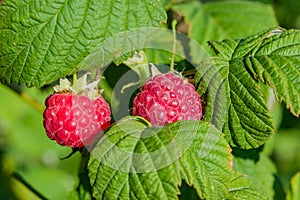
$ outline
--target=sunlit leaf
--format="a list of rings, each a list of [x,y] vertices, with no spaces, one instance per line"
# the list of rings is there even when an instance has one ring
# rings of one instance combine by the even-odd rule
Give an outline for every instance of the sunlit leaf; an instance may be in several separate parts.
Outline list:
[[[166,14],[161,5],[158,1],[150,0],[140,1],[136,0],[90,1],[85,0],[75,1],[57,0],[59,1],[32,1],[26,0],[22,1],[8,0],[0,3],[0,47],[0,78],[1,82],[9,83],[11,82],[24,83],[28,86],[41,86],[54,81],[68,74],[74,73],[82,60],[106,39],[122,31],[142,27],[152,27],[159,26],[161,22],[166,19]]]

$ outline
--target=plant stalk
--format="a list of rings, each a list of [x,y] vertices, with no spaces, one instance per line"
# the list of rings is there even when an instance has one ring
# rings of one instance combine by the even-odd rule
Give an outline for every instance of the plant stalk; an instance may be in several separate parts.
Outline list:
[[[7,87],[11,89],[19,95],[22,100],[28,104],[33,108],[38,111],[38,112],[43,113],[44,108],[45,107],[33,98],[27,93],[23,91],[21,86],[16,84],[9,84],[11,85],[6,85]]]
[[[176,34],[176,29],[177,21],[175,20],[172,21],[172,26],[173,40],[172,53],[171,58],[170,69],[171,73],[174,69],[175,56],[176,46],[176,39],[177,41]]]
[[[47,198],[37,190],[31,185],[19,174],[15,172],[12,174],[12,178],[13,177],[20,182],[33,193],[42,200],[48,200],[48,198]]]

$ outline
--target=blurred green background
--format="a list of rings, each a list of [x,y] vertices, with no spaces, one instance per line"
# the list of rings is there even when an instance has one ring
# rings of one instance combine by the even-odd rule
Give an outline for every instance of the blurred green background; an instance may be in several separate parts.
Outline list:
[[[78,172],[80,157],[77,153],[69,159],[60,160],[71,153],[71,149],[67,147],[58,146],[55,142],[49,140],[46,135],[42,124],[43,122],[42,113],[36,110],[22,99],[18,94],[8,87],[0,84],[0,160],[0,199],[23,199],[29,200],[40,199],[29,190],[16,178],[11,175],[17,172],[17,176],[21,176],[27,182],[46,197],[50,199],[67,199],[68,192],[72,189]],[[23,88],[25,93],[31,96],[42,105],[44,100],[49,92],[43,92],[37,89],[32,89]]]
[[[78,152],[68,159],[59,159],[68,156],[71,152],[71,148],[60,146],[47,138],[42,123],[42,114],[27,103],[17,93],[7,86],[0,84],[0,190],[0,199],[13,200],[13,199],[28,200],[40,199],[27,188],[18,177],[22,177],[25,181],[46,197],[50,199],[61,200],[67,199],[69,193],[73,188],[77,178],[80,160],[80,156]],[[269,154],[276,166],[278,171],[277,175],[281,182],[283,190],[286,191],[289,185],[289,180],[300,168],[300,120],[292,115],[285,109],[285,105],[277,106],[273,109],[271,104],[272,113],[278,124],[278,131],[266,145],[269,150]],[[272,4],[276,13],[279,24],[285,28],[300,28],[300,0],[261,0],[261,2]],[[22,90],[36,100],[39,104],[43,105],[44,100],[50,91],[24,87]],[[13,173],[17,173],[16,177]]]

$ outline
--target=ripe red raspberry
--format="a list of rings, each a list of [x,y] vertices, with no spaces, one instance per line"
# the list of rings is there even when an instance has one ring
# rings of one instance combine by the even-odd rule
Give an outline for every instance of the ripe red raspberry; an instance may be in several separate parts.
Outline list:
[[[160,74],[155,76],[147,81],[141,91],[134,99],[133,115],[137,115],[142,117],[146,119],[150,122],[155,126],[163,125],[178,121],[179,120],[200,120],[202,116],[202,109],[201,100],[199,95],[192,84],[184,82],[184,80],[178,76],[173,73],[168,73],[166,74]]]
[[[46,109],[44,112],[44,126],[46,130],[47,135],[50,139],[55,140],[60,144],[72,147],[81,147],[85,144],[90,144],[100,132],[109,126],[110,122],[110,110],[109,106],[101,96],[94,100],[92,100],[85,96],[79,96],[72,94],[61,94],[57,93],[49,96],[46,100]]]
[[[45,101],[46,107],[43,117],[44,117],[44,125],[47,135],[50,139],[55,140],[59,144],[69,146],[73,148],[78,148],[92,144],[97,135],[100,133],[110,125],[110,108],[107,102],[99,94],[95,99],[88,97],[88,93],[84,93],[84,90],[77,94],[74,89],[73,92],[63,93],[61,92],[50,95]],[[65,90],[61,88],[66,87],[66,82],[64,82],[63,87],[56,87],[56,91]]]

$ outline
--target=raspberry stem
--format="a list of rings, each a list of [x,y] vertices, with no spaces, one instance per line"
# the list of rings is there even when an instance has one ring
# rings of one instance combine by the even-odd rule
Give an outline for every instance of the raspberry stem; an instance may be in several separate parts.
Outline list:
[[[103,98],[107,100],[111,100],[112,98],[113,91],[112,87],[111,87],[106,79],[102,79],[99,84],[99,87],[103,89],[103,93],[102,91],[101,96],[103,96]]]
[[[129,119],[132,119],[142,123],[148,127],[151,127],[153,125],[151,123],[144,118],[140,116],[134,116],[134,118],[129,117],[131,118]]]
[[[75,72],[73,75],[73,82],[72,87],[75,88],[76,88],[77,78],[77,74]]]
[[[43,112],[44,106],[43,106],[38,102],[35,100],[28,94],[24,92],[23,91],[20,95],[21,98],[32,107],[38,111],[41,112]]]
[[[80,190],[80,186],[82,185],[85,189],[86,190],[91,194],[92,194],[92,189],[90,183],[90,181],[88,173],[88,163],[90,156],[90,152],[85,148],[84,147],[81,151],[81,161],[78,174],[79,180],[80,180],[78,185],[77,188],[78,193]]]
[[[172,21],[172,25],[173,41],[172,53],[170,67],[170,71],[173,71],[174,69],[175,52],[176,50],[176,29],[177,21],[175,20]]]
[[[142,50],[140,51],[135,53],[134,56],[124,61],[124,64],[128,66],[130,68],[135,72],[136,72],[140,79],[138,82],[132,83],[126,85],[122,88],[122,92],[124,92],[124,90],[132,86],[140,84],[141,85],[143,85],[149,77],[150,76],[149,65],[149,63],[146,54]]]

